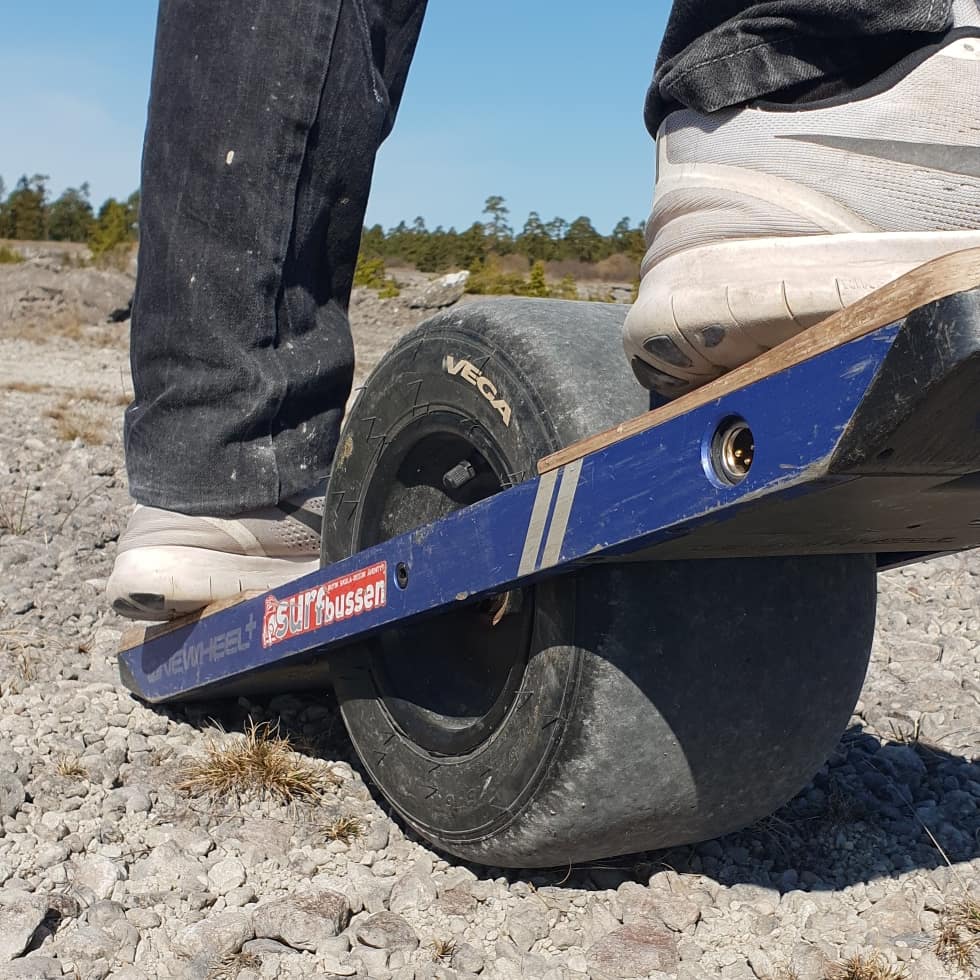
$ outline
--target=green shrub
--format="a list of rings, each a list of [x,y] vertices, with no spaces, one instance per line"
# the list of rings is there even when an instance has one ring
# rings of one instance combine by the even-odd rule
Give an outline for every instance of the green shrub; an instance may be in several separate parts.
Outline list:
[[[378,289],[384,288],[385,283],[385,267],[383,258],[366,258],[359,254],[352,284],[356,286]]]
[[[473,294],[486,295],[510,295],[540,298],[553,298],[578,299],[578,292],[574,279],[570,276],[564,277],[557,286],[550,285],[546,279],[544,263],[539,260],[533,264],[527,277],[518,274],[503,272],[494,257],[490,257],[486,262],[478,263],[470,270],[471,274],[466,285],[466,291]]]
[[[135,237],[135,216],[131,207],[110,197],[100,210],[97,220],[92,223],[88,240],[88,244],[93,256],[97,257],[110,252],[133,241]]]
[[[14,264],[24,262],[24,257],[18,252],[5,245],[0,246],[0,264]]]
[[[564,275],[557,286],[553,289],[552,294],[554,297],[568,300],[577,300],[580,298],[578,288],[575,280],[572,275]]]
[[[383,258],[368,258],[360,253],[356,265],[353,283],[356,286],[375,289],[381,299],[395,298],[400,295],[400,290],[395,280],[387,276]]]

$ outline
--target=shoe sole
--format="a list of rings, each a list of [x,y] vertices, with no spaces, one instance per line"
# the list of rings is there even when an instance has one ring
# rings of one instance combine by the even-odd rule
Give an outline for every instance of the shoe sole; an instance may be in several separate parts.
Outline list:
[[[319,560],[241,556],[192,547],[158,546],[131,549],[118,556],[105,590],[114,610],[127,618],[146,620],[167,620],[196,611],[213,602],[234,597],[244,592],[270,590],[319,569]]]
[[[624,324],[624,346],[642,383],[669,398],[685,393],[746,362],[930,260],[960,250],[980,246],[980,231],[905,233],[862,233],[739,240],[701,247],[669,257],[644,274],[637,299]]]

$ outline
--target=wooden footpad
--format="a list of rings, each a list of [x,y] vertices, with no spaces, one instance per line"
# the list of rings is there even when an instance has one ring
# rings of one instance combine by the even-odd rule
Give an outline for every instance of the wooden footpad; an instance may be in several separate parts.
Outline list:
[[[261,590],[250,590],[228,598],[214,602],[201,609],[177,618],[149,626],[131,626],[124,631],[120,640],[119,654],[140,647],[152,640],[199,621],[242,602],[263,594]]]

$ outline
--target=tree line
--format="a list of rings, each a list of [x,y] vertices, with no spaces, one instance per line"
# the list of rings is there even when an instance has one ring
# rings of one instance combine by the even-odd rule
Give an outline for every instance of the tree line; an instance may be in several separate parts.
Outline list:
[[[531,263],[569,260],[594,264],[615,255],[623,255],[638,263],[645,249],[642,225],[633,226],[628,217],[621,218],[609,235],[602,235],[587,216],[580,216],[570,222],[558,217],[546,222],[533,210],[518,232],[510,223],[510,213],[503,196],[491,196],[486,200],[483,212],[485,220],[477,221],[461,232],[452,227],[447,230],[440,226],[430,231],[422,217],[418,217],[410,224],[403,222],[386,232],[377,224],[364,230],[361,245],[361,256],[367,259],[400,259],[425,272],[439,272],[454,268],[476,269],[485,264],[490,256],[522,255]]]
[[[80,187],[67,189],[52,201],[47,187],[48,175],[36,174],[29,177],[23,174],[8,195],[4,182],[0,176],[0,238],[20,240],[81,242],[88,244],[94,254],[102,254],[121,244],[137,240],[138,229],[139,191],[135,192],[122,202],[110,197],[96,211],[91,204],[89,184],[83,183]]]
[[[487,197],[482,218],[460,232],[455,227],[428,229],[422,216],[409,224],[403,221],[386,232],[379,224],[363,229],[361,256],[365,259],[399,259],[425,272],[439,272],[454,268],[478,269],[492,256],[521,255],[530,263],[567,260],[594,263],[618,254],[638,263],[644,252],[643,226],[634,226],[627,217],[622,218],[607,236],[600,233],[584,214],[569,222],[559,217],[544,222],[539,213],[532,210],[518,232],[510,223],[510,212],[502,196]],[[122,201],[109,197],[96,212],[91,202],[89,184],[67,189],[52,201],[47,188],[48,175],[22,176],[8,195],[0,176],[0,239],[84,242],[98,255],[138,237],[139,191]]]

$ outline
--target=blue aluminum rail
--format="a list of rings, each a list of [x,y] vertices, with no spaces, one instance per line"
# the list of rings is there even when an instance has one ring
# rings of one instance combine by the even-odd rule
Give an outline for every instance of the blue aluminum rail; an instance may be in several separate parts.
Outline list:
[[[614,443],[416,530],[373,547],[276,590],[179,625],[150,629],[141,643],[119,654],[123,681],[141,698],[153,702],[214,695],[242,676],[262,677],[310,664],[324,652],[398,624],[509,590],[596,561],[877,552],[882,565],[980,545],[980,301],[976,290],[947,299]],[[733,425],[749,427],[754,448],[749,471],[735,485],[717,468],[717,439]],[[940,353],[922,339],[952,321],[967,325]],[[956,418],[940,432],[936,421],[945,414]]]

